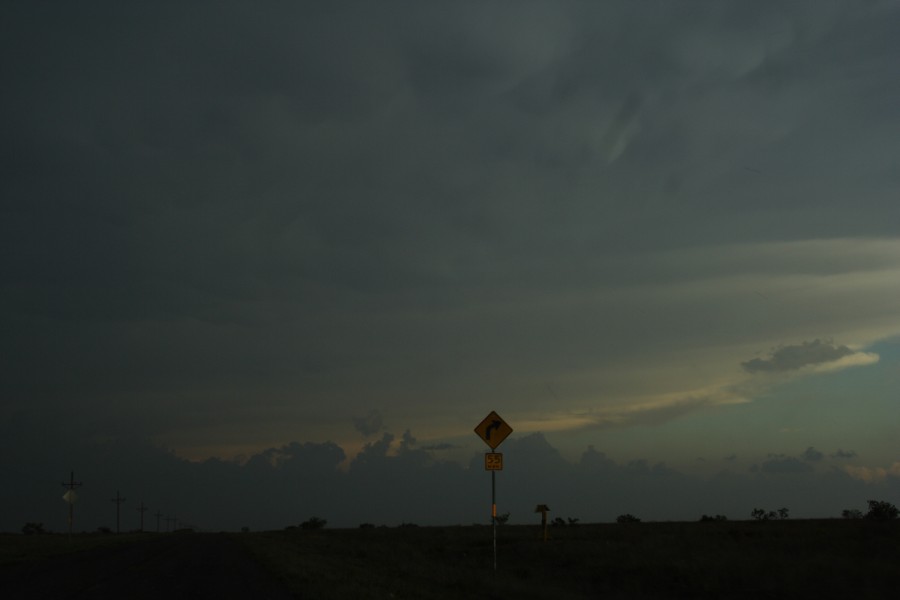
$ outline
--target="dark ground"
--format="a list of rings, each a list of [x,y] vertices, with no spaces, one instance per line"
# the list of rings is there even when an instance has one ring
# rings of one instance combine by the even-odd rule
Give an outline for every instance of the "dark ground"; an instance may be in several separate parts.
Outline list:
[[[455,527],[413,527],[308,531],[296,530],[240,534],[239,539],[300,598],[322,600],[373,600],[383,598],[427,600],[598,600],[698,599],[713,600],[804,600],[808,599],[873,600],[900,598],[900,520],[888,523],[836,519],[828,520],[741,521],[677,523],[583,524],[550,529],[551,539],[542,542],[539,527],[509,525],[498,528],[498,571],[493,570],[490,526]]]
[[[402,599],[453,600],[476,598],[480,600],[630,600],[672,598],[719,600],[805,599],[877,600],[900,597],[900,521],[831,520],[751,522],[587,524],[550,529],[551,538],[544,542],[537,526],[505,526],[498,528],[498,570],[492,569],[492,531],[488,526],[376,528],[308,531],[294,527],[287,530],[240,534],[196,533],[105,535],[96,534],[42,535],[0,534],[0,600],[27,598],[129,598],[161,600],[219,598],[334,600]]]
[[[201,534],[179,533],[150,538],[132,543],[103,547],[0,566],[0,597],[5,600],[22,599],[150,599],[154,600],[247,598],[252,599],[288,600],[294,597],[258,564],[242,545],[224,534]]]

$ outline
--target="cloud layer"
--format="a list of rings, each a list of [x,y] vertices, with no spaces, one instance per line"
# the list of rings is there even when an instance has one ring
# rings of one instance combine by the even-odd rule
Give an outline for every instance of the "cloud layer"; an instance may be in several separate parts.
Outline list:
[[[297,441],[360,447],[359,437],[412,428],[426,446],[454,445],[488,409],[498,408],[523,431],[653,426],[759,397],[783,381],[879,360],[867,347],[900,332],[900,204],[896,203],[900,92],[892,84],[900,55],[900,12],[894,2],[754,3],[733,0],[702,8],[678,2],[532,3],[349,3],[338,9],[305,3],[251,10],[240,3],[151,6],[100,3],[90,8],[19,3],[2,8],[7,27],[1,39],[5,152],[0,168],[0,313],[5,417],[27,408],[93,436],[148,436],[186,458],[253,455]]]
[[[776,372],[796,370],[811,365],[819,365],[823,363],[835,362],[852,354],[852,350],[844,345],[836,346],[830,341],[822,341],[817,339],[811,342],[804,342],[798,345],[780,347],[775,349],[767,359],[756,358],[742,363],[743,369],[750,373],[761,372]]]
[[[489,522],[490,480],[479,454],[471,455],[466,465],[437,459],[433,452],[420,448],[409,430],[399,437],[387,431],[351,458],[335,443],[292,443],[267,449],[238,462],[213,459],[191,463],[149,443],[123,439],[86,443],[63,431],[47,431],[43,438],[33,435],[38,424],[21,420],[3,426],[1,467],[18,487],[0,500],[0,531],[17,531],[25,522],[42,522],[52,531],[64,530],[67,511],[61,497],[71,469],[82,484],[76,509],[76,530],[91,530],[111,524],[116,512],[108,500],[118,489],[127,500],[122,521],[126,531],[138,527],[139,515],[130,509],[142,502],[151,509],[144,526],[153,531],[157,525],[152,515],[160,514],[163,531],[168,517],[177,517],[180,524],[208,530],[279,529],[316,516],[337,527],[357,527],[359,523],[445,525]],[[646,459],[617,461],[590,445],[574,460],[567,460],[539,433],[511,437],[503,443],[504,470],[497,474],[498,510],[511,513],[511,523],[534,524],[533,505],[546,502],[558,517],[576,517],[585,522],[610,522],[626,511],[647,520],[697,520],[701,514],[725,514],[732,519],[749,519],[751,509],[789,507],[793,517],[837,517],[844,508],[862,508],[869,497],[889,498],[900,489],[898,464],[888,469],[835,463],[811,447],[799,455],[771,454],[752,470],[738,467],[733,460],[723,459],[710,477],[697,477]]]

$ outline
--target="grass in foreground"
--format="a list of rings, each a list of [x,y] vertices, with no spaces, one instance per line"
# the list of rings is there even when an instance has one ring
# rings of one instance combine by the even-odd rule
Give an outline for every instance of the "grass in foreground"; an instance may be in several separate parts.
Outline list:
[[[25,562],[41,560],[61,555],[80,552],[101,547],[133,543],[140,540],[148,539],[157,534],[141,533],[133,533],[114,535],[94,533],[58,534],[27,535],[6,533],[0,533],[0,566],[13,565]]]
[[[542,542],[535,527],[505,526],[498,529],[498,572],[493,571],[492,537],[490,527],[397,528],[393,529],[292,531],[234,534],[277,576],[299,597],[320,599],[417,598],[422,599],[495,598],[697,598],[824,597],[885,598],[900,592],[897,567],[900,557],[900,522],[882,523],[859,521],[824,520],[814,521],[603,524],[551,529],[552,540]]]

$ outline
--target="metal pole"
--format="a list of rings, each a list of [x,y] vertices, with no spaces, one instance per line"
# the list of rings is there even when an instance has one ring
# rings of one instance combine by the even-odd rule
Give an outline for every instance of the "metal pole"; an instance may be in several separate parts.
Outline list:
[[[496,493],[496,481],[495,477],[496,471],[491,470],[492,482],[492,518],[493,540],[493,564],[495,573],[497,569],[497,524]]]
[[[140,506],[137,510],[140,512],[140,528],[139,530],[142,534],[144,530],[144,513],[149,509],[143,505],[143,501],[141,501]]]
[[[119,490],[116,491],[116,498],[110,501],[116,503],[117,509],[116,534],[120,534],[120,506],[126,499],[120,496]]]

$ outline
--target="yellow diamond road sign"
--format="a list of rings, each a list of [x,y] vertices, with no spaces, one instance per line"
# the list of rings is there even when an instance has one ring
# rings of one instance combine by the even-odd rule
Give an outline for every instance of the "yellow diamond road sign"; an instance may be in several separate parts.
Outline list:
[[[496,449],[509,435],[513,430],[496,412],[492,411],[474,430],[491,449]]]

